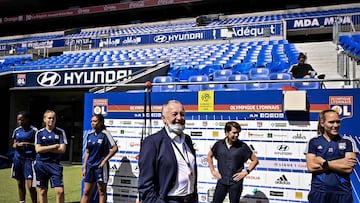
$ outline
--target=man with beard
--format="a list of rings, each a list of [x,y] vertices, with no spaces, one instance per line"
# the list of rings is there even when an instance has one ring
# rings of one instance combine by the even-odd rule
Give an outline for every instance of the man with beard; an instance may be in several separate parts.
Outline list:
[[[339,135],[340,126],[341,120],[338,113],[333,110],[324,110],[319,115],[317,136],[309,140],[305,151],[307,167],[312,174],[311,187],[308,197],[309,203],[350,203],[354,202],[352,195],[352,188],[350,180],[350,174],[352,173],[357,162],[356,157],[359,152],[355,142],[351,137],[344,135]]]
[[[213,145],[208,153],[207,158],[211,173],[218,180],[216,185],[215,190],[213,197],[213,203],[222,203],[224,200],[228,192],[229,198],[230,203],[239,203],[241,195],[243,188],[243,181],[246,176],[257,166],[259,162],[257,157],[247,144],[243,142],[238,139],[241,128],[241,126],[236,122],[231,121],[226,123],[225,128],[225,133],[226,137],[223,139],[218,141]],[[213,160],[213,156],[217,161],[217,166],[218,170],[215,170]],[[250,159],[251,161],[249,166],[245,169],[244,164]]]
[[[170,100],[162,106],[162,119],[165,126],[160,131],[145,138],[141,147],[138,164],[140,170],[138,188],[140,194],[140,198],[143,203],[198,203],[197,188],[197,171],[195,150],[190,136],[183,133],[185,126],[185,111],[183,106],[178,100]]]

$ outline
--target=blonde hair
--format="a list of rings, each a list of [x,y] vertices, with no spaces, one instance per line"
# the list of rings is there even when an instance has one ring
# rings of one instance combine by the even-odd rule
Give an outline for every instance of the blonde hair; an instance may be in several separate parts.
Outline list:
[[[324,110],[320,112],[318,119],[317,134],[320,135],[324,134],[325,131],[323,125],[322,127],[321,123],[325,122],[325,115],[330,112],[332,112],[338,114],[338,112],[334,110],[330,109],[326,109],[328,110]]]
[[[56,118],[56,112],[52,110],[46,110],[43,115],[43,120],[45,119],[47,114],[52,113],[53,113],[55,118]],[[47,126],[45,125],[47,124],[43,121],[43,127]]]

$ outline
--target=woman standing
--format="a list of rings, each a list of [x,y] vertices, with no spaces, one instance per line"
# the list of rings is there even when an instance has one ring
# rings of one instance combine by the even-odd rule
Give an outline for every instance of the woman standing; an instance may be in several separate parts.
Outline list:
[[[111,135],[106,129],[104,122],[104,117],[99,114],[92,116],[91,125],[93,129],[87,136],[86,149],[84,157],[84,161],[83,170],[82,174],[84,179],[84,188],[83,195],[81,199],[81,203],[88,203],[96,182],[97,184],[99,195],[99,203],[105,203],[107,199],[106,188],[108,180],[109,170],[109,160],[118,150],[117,144]]]
[[[64,203],[65,201],[63,178],[63,167],[60,163],[62,156],[66,150],[67,138],[64,130],[60,128],[55,126],[56,122],[56,113],[51,110],[47,110],[44,114],[43,118],[44,128],[40,129],[36,134],[35,141],[35,147],[37,154],[36,159],[35,168],[38,184],[40,195],[40,203],[48,203],[48,185],[49,179],[51,184],[51,188],[54,188],[56,196],[56,203]]]
[[[29,121],[29,113],[25,111],[22,111],[17,114],[17,121],[18,127],[14,129],[12,136],[13,142],[13,147],[15,151],[12,170],[11,177],[17,180],[19,200],[20,203],[25,203],[26,191],[25,182],[30,194],[31,200],[33,203],[37,203],[37,192],[35,187],[33,187],[33,182],[35,177],[33,167],[34,162],[36,153],[35,152],[34,141],[35,143],[35,135],[37,128],[31,125]]]

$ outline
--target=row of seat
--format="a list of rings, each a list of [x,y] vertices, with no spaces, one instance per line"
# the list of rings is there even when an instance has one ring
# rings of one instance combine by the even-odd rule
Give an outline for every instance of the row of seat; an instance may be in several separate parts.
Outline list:
[[[291,86],[297,89],[303,90],[308,89],[317,89],[321,88],[320,82],[316,81],[313,79],[309,79],[305,81],[300,81],[292,80],[292,77],[290,73],[271,73],[266,77],[258,77],[250,79],[255,75],[251,74],[250,75],[242,74],[230,74],[227,70],[224,73],[217,76],[214,75],[213,79],[206,75],[194,75],[189,77],[188,81],[184,81],[185,85],[180,82],[175,81],[175,78],[168,76],[158,76],[154,77],[153,82],[153,92],[158,92],[191,91],[200,91],[204,90],[225,91],[257,90],[282,90],[284,87]]]
[[[216,74],[225,72],[240,74],[249,74],[251,79],[265,79],[271,73],[284,73],[288,71],[291,65],[287,62],[283,61],[275,61],[266,64],[265,66],[259,66],[257,67],[255,63],[239,63],[235,64],[231,67],[224,67],[218,64],[212,65],[212,64],[201,67],[200,69],[184,67],[176,68],[170,68],[168,74],[173,77],[177,81],[187,81],[190,76],[195,75],[205,75],[216,78]]]
[[[168,61],[173,73],[179,75],[172,75],[178,77],[182,80],[186,80],[190,74],[186,72],[194,72],[199,71],[203,74],[208,74],[204,71],[209,71],[219,69],[233,69],[234,72],[247,73],[250,68],[257,67],[267,67],[273,72],[286,72],[292,64],[297,63],[296,59],[298,52],[293,44],[287,42],[287,40],[278,40],[262,41],[257,41],[205,44],[167,47],[110,50],[87,52],[67,53],[60,55],[34,61],[26,61],[20,64],[16,64],[15,70],[63,69],[68,68],[114,67],[133,66],[151,66],[161,62]]]
[[[343,35],[339,36],[338,41],[338,43],[349,55],[357,60],[360,60],[360,34],[354,34],[352,35]]]

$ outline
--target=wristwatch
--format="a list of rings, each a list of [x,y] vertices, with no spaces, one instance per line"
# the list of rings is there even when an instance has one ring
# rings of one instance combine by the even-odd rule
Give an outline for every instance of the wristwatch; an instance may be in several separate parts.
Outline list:
[[[329,165],[327,160],[325,160],[322,164],[322,168],[328,168]]]
[[[251,171],[248,169],[246,169],[246,170],[249,175]]]

